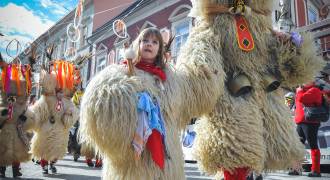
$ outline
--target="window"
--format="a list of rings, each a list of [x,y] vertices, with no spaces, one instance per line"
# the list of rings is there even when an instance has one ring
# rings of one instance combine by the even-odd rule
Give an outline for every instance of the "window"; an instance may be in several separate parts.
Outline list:
[[[309,6],[308,9],[308,16],[309,24],[313,24],[313,23],[317,22],[318,18],[318,14],[316,9],[311,6]]]
[[[118,47],[116,50],[116,63],[120,64],[122,60],[123,61],[125,57],[124,47]]]
[[[106,56],[102,55],[104,56],[102,56],[98,58],[97,57],[97,61],[96,72],[100,72],[102,70],[106,67]]]
[[[96,73],[99,72],[104,69],[107,65],[107,57],[108,57],[107,53],[108,49],[105,45],[101,43],[97,49],[97,52],[98,54],[96,58],[96,70],[95,68]]]
[[[54,45],[53,56],[54,59],[59,59],[60,57],[60,51],[58,50],[60,50],[58,46],[59,43],[58,42],[54,42],[55,47]]]
[[[174,29],[175,38],[174,41],[174,48],[173,55],[176,56],[179,54],[181,46],[185,43],[188,37],[189,33],[189,21],[184,21],[184,22],[177,25]]]
[[[115,64],[116,63],[115,60],[115,51],[113,50],[111,50],[108,55],[108,62],[109,60],[108,64],[110,65],[111,64]]]
[[[189,14],[191,7],[187,5],[184,4],[176,8],[172,13],[169,18],[169,21],[172,22],[172,26],[171,30],[173,35],[175,35],[174,41],[173,41],[171,49],[173,61],[175,63],[178,55],[182,46],[183,46],[187,39],[191,28],[192,26],[192,18],[186,16]]]
[[[80,64],[80,74],[82,82],[82,87],[85,88],[86,88],[88,80],[87,81],[88,67],[88,62],[84,62],[81,66]]]
[[[128,46],[129,46],[130,38],[129,34],[128,34],[126,39],[122,39],[118,37],[115,41],[114,43],[115,47],[115,63],[121,64],[120,63],[125,59],[125,45]]]
[[[64,55],[65,50],[66,52],[66,41],[64,37],[60,39],[60,50],[61,48],[60,53],[60,57],[63,57]]]
[[[81,32],[80,44],[80,48],[81,48],[87,44],[88,30],[88,26],[83,26]]]

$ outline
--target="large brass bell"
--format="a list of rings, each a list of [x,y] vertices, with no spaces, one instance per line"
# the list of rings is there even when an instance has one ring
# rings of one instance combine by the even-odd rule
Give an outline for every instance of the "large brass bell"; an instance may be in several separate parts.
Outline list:
[[[251,92],[252,88],[250,81],[246,75],[241,73],[240,74],[234,75],[233,78],[228,81],[228,88],[232,95],[236,97],[238,97],[248,93]]]
[[[264,74],[262,77],[262,82],[263,88],[264,88],[266,92],[271,92],[276,90],[280,85],[280,81],[277,80],[273,75],[269,74]]]

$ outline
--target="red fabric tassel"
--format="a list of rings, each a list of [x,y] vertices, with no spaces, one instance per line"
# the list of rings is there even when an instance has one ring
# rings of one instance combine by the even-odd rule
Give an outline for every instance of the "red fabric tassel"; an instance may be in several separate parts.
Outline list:
[[[10,121],[13,117],[13,111],[14,111],[12,102],[10,102],[8,106],[8,117]]]
[[[152,156],[153,161],[159,166],[159,168],[163,170],[164,168],[164,147],[161,134],[160,133],[160,132],[154,129],[153,128],[152,133],[149,137],[146,145],[148,150],[149,150]]]
[[[320,155],[321,157],[320,150],[318,149],[311,149],[311,153],[312,165],[311,170],[315,172],[320,173]]]
[[[247,174],[248,176],[249,169],[247,168],[235,168],[232,174],[229,171],[225,170],[224,173],[224,180],[246,180]]]

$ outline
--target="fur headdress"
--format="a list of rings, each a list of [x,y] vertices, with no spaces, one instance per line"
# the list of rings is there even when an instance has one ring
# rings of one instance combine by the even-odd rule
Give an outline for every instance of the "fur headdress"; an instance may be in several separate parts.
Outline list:
[[[189,15],[189,16],[194,17],[206,18],[211,15],[227,13],[233,13],[231,8],[234,8],[243,3],[246,8],[247,13],[250,13],[250,11],[254,11],[254,12],[266,15],[270,14],[274,6],[274,4],[278,2],[278,0],[226,0],[191,0],[193,6]]]

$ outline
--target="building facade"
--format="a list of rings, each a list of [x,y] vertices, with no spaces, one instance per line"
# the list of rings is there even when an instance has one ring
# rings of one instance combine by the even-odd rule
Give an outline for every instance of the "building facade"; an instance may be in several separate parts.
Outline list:
[[[319,50],[318,54],[322,56],[326,61],[330,60],[330,12],[329,14],[330,0],[280,0],[278,5],[276,9],[273,14],[274,20],[274,27],[281,31],[287,32],[291,31],[304,32],[308,31],[312,33],[315,39],[315,42]]]
[[[94,8],[93,4],[93,0],[86,0],[83,8],[83,12],[81,21],[78,27],[79,31],[79,38],[73,39],[73,41],[68,38],[68,25],[74,22],[75,13],[75,9],[69,13],[40,36],[33,42],[31,43],[37,45],[37,62],[33,80],[33,86],[32,93],[39,95],[40,91],[38,86],[39,78],[39,74],[41,65],[45,64],[49,61],[46,56],[46,48],[54,44],[54,48],[52,56],[52,59],[56,60],[59,59],[65,60],[72,61],[77,57],[86,55],[91,51],[90,47],[92,46],[87,43],[87,38],[92,35],[93,22]],[[85,88],[87,80],[88,68],[88,63],[82,65],[81,73],[83,84]],[[20,56],[23,62],[27,63],[28,58],[23,52]]]
[[[185,42],[193,25],[193,19],[187,16],[191,8],[191,4],[190,0],[137,0],[130,3],[130,6],[117,15],[111,16],[107,22],[94,29],[93,33],[89,40],[93,46],[93,53],[97,54],[91,62],[89,72],[91,77],[108,65],[114,63],[119,63],[123,59],[124,49],[124,43],[130,43],[135,39],[141,29],[151,26],[161,29],[169,29],[175,35],[175,39],[172,45],[172,54],[174,58],[174,62],[180,50],[181,45]],[[330,19],[329,8],[324,0],[279,0],[278,6],[274,8],[273,16],[274,28],[284,32],[294,31],[303,32],[308,31],[312,32],[319,47],[319,54],[323,56],[325,60],[329,60],[330,56]],[[113,22],[118,19],[123,20],[127,27],[127,37],[123,38],[117,37],[113,31]],[[95,7],[98,6],[99,1],[94,1]],[[94,22],[97,21],[95,17]]]
[[[115,17],[99,28],[95,30],[89,40],[93,45],[93,52],[97,54],[91,63],[91,67],[90,71],[92,76],[110,64],[119,63],[124,59],[124,43],[131,43],[137,36],[141,30],[147,27],[156,27],[160,29],[166,29],[171,30],[175,37],[172,47],[172,54],[175,60],[179,52],[180,48],[186,41],[193,24],[193,19],[187,16],[191,8],[191,4],[190,0],[137,0]],[[117,36],[113,31],[113,22],[118,19],[120,19],[124,21],[127,27],[127,37],[123,38]]]

